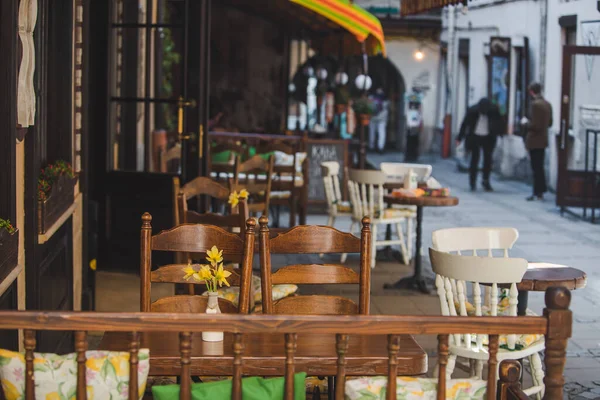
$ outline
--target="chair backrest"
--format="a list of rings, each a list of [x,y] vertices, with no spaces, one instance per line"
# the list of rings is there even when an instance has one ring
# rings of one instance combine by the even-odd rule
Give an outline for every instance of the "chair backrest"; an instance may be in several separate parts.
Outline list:
[[[228,182],[234,173],[236,156],[244,160],[247,156],[247,148],[240,143],[230,138],[224,141],[217,141],[213,135],[210,141],[210,150],[208,153],[208,163],[209,175],[219,181]],[[229,156],[226,162],[216,162],[212,159],[214,154],[224,153],[225,152],[229,152]]]
[[[254,252],[255,230],[256,221],[250,218],[246,223],[246,232],[244,236],[228,232],[218,226],[198,224],[183,224],[152,236],[151,216],[148,212],[142,216],[141,240],[140,289],[141,296],[140,303],[140,311],[147,312],[153,310],[151,303],[151,282],[175,283],[186,284],[192,283],[203,284],[203,282],[190,282],[184,279],[184,274],[183,270],[188,264],[174,264],[161,266],[152,271],[152,251],[164,251],[186,253],[204,253],[214,246],[223,251],[223,258],[234,257],[241,258],[241,269],[229,269],[232,274],[228,279],[230,285],[240,286],[239,307],[239,313],[248,313],[250,309],[251,272]],[[189,299],[197,296],[174,296],[175,299],[159,301],[156,307],[162,310],[168,305],[174,309],[197,309],[202,305],[203,299]],[[173,305],[179,301],[182,306]]]
[[[384,200],[385,190],[383,186],[387,180],[386,176],[382,171],[372,170],[349,170],[349,180],[348,184],[354,218],[359,219],[365,216],[375,218],[377,210],[384,210]]]
[[[185,185],[179,190],[177,198],[177,210],[175,214],[175,226],[185,223],[205,224],[218,226],[229,230],[236,229],[243,235],[245,231],[245,227],[248,216],[247,204],[245,200],[241,199],[238,206],[230,208],[231,213],[228,215],[210,212],[206,213],[199,213],[192,210],[188,210],[188,200],[201,196],[207,196],[223,203],[227,203],[229,198],[230,192],[228,188],[213,180],[207,177],[197,177]]]
[[[259,237],[259,250],[261,269],[261,287],[263,303],[263,314],[294,314],[369,314],[371,273],[370,263],[371,251],[371,231],[369,218],[363,218],[360,238],[327,226],[298,225],[272,238],[269,237],[268,218],[263,216],[259,221],[260,226]],[[338,296],[295,296],[284,298],[273,304],[272,297],[272,284],[359,284],[359,302],[358,306],[352,300]],[[360,272],[358,273],[346,266],[327,264],[321,265],[313,264],[291,265],[283,267],[272,273],[271,266],[271,255],[276,254],[325,254],[328,253],[360,253]]]
[[[336,204],[342,203],[342,195],[340,185],[340,180],[339,176],[340,172],[340,164],[336,161],[329,161],[321,163],[321,172],[323,180],[326,198],[330,211],[337,212]]]
[[[480,316],[487,314],[497,316],[499,308],[506,308],[505,314],[509,316],[517,316],[518,292],[516,284],[521,281],[528,267],[527,260],[519,258],[509,258],[508,251],[514,244],[519,236],[515,228],[452,228],[435,231],[432,236],[434,248],[430,248],[430,257],[433,270],[436,274],[436,286],[443,315]],[[454,344],[469,348],[473,346],[470,335],[453,335]],[[481,288],[480,284],[486,284],[486,311],[482,303]],[[508,293],[502,290],[503,304],[499,304],[498,293],[498,285],[509,288]],[[514,349],[516,339],[516,335],[509,335],[507,340],[509,348]],[[479,349],[483,344],[483,338],[478,335],[476,345]],[[494,252],[500,250],[501,257],[494,257]],[[472,291],[472,303],[467,302]],[[478,255],[485,252],[484,256]]]
[[[248,201],[248,208],[249,212],[253,212],[260,213],[268,216],[270,197],[272,186],[274,161],[273,156],[269,156],[266,160],[256,155],[243,163],[237,156],[234,171],[234,175],[230,182],[230,191],[238,191],[245,189],[249,192],[251,200]]]
[[[181,153],[181,144],[177,143],[169,149],[162,147],[159,153],[159,160],[160,172],[178,172],[180,167]],[[169,162],[172,162],[174,160],[178,160],[177,165],[173,168],[169,168]]]
[[[386,176],[395,178],[402,179],[411,168],[417,176],[417,181],[422,182],[426,182],[431,175],[432,171],[432,166],[425,164],[401,163],[386,162],[382,162],[380,165],[381,170]]]

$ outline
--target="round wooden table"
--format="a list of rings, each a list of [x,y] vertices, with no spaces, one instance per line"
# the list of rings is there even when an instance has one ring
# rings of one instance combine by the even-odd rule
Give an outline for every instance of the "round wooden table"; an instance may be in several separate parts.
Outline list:
[[[519,292],[518,301],[518,315],[526,315],[526,311],[528,306],[528,293],[531,291],[537,291],[541,292],[550,287],[564,287],[570,290],[574,290],[584,288],[587,283],[587,277],[585,272],[575,268],[562,265],[539,262],[529,262],[528,268],[521,281],[517,286]]]
[[[431,197],[427,196],[415,197],[399,197],[391,195],[386,195],[383,200],[388,204],[394,204],[412,206],[417,206],[416,225],[416,250],[414,258],[414,274],[410,277],[403,278],[393,283],[386,283],[383,289],[415,289],[425,293],[430,293],[428,284],[426,280],[422,275],[421,262],[422,226],[423,207],[442,207],[455,206],[459,204],[459,199],[456,197]]]

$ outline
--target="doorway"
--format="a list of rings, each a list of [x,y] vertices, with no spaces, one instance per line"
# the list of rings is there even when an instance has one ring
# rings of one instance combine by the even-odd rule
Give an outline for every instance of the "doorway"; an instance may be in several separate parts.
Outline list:
[[[600,93],[597,89],[600,84],[600,47],[574,46],[563,46],[563,55],[560,133],[557,137],[558,161],[557,205],[561,207],[561,211],[568,207],[582,207],[585,219],[590,211],[592,220],[596,217],[596,209],[600,207]]]

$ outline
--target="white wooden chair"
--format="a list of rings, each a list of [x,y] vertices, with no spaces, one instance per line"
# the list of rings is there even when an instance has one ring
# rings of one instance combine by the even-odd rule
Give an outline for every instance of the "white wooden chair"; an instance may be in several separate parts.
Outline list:
[[[433,232],[433,246],[430,250],[431,265],[436,275],[436,285],[441,307],[442,316],[462,316],[503,315],[517,317],[518,293],[516,284],[521,281],[527,269],[528,261],[520,258],[509,258],[508,250],[512,248],[518,237],[518,231],[513,228],[450,228]],[[542,362],[538,353],[545,349],[544,336],[532,335],[516,335],[512,334],[500,337],[500,349],[498,353],[498,364],[503,360],[529,358],[534,386],[523,391],[529,396],[535,394],[541,400],[544,391]],[[482,377],[483,364],[488,360],[487,345],[487,335],[466,335],[452,335],[450,339],[449,358],[447,369],[448,378],[453,373],[457,356],[469,359],[472,376]],[[486,304],[482,305],[481,283],[486,283]],[[498,294],[498,284],[510,289],[502,289],[500,302]],[[494,252],[502,253],[502,257],[494,257]],[[468,302],[470,292],[472,296],[472,302]]]
[[[432,171],[432,166],[427,164],[398,163],[397,163],[383,162],[380,165],[381,170],[387,177],[402,180],[404,176],[411,168],[417,176],[417,181],[422,182],[427,182],[431,175]]]
[[[402,251],[403,263],[408,264],[410,259],[405,239],[402,225],[415,215],[411,209],[385,208],[383,197],[386,190],[383,186],[386,182],[386,176],[382,171],[372,170],[351,170],[349,173],[349,180],[348,184],[352,205],[352,224],[350,230],[352,234],[355,227],[360,227],[361,219],[365,216],[369,216],[371,220],[373,247],[371,263],[371,267],[374,268],[376,261],[376,250],[377,246],[400,245]],[[397,231],[398,239],[384,240],[378,240],[377,235],[380,225],[396,225]]]
[[[321,170],[328,209],[329,216],[327,225],[333,227],[336,219],[339,216],[352,216],[352,206],[350,202],[343,200],[340,185],[340,177],[339,179],[340,166],[338,162],[334,161],[329,161],[321,163]],[[345,252],[341,257],[341,261],[343,264],[348,256]]]

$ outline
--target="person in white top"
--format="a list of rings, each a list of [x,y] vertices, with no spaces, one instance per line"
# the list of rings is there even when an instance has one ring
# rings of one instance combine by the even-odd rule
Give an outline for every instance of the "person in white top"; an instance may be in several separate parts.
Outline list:
[[[471,152],[470,174],[470,186],[472,191],[476,191],[476,183],[478,171],[480,154],[483,150],[483,176],[482,185],[485,191],[493,191],[490,181],[490,177],[492,165],[492,157],[496,142],[497,136],[503,133],[504,128],[504,124],[497,107],[488,98],[482,98],[476,105],[469,108],[461,125],[460,131],[457,141],[457,146],[465,139],[466,149]]]

